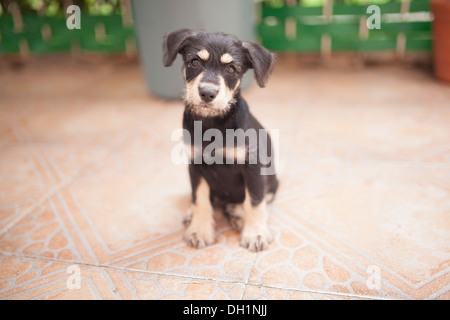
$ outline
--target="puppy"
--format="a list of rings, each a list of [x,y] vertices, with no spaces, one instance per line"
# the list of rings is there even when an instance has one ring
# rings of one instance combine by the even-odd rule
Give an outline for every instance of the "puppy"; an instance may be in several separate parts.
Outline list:
[[[184,237],[188,244],[197,248],[202,248],[215,242],[213,206],[221,207],[229,218],[232,225],[241,232],[240,245],[254,251],[260,251],[267,248],[273,239],[268,227],[267,197],[272,199],[278,187],[278,183],[273,167],[273,154],[271,140],[260,123],[252,115],[245,100],[240,95],[240,85],[243,74],[249,69],[253,68],[256,81],[260,87],[264,87],[275,62],[275,56],[265,48],[255,43],[241,41],[228,34],[199,32],[187,29],[180,29],[165,35],[163,43],[163,62],[166,67],[172,65],[178,53],[182,56],[184,63],[182,70],[186,85],[184,98],[185,108],[183,119],[183,127],[188,137],[200,134],[203,139],[185,139],[190,155],[189,172],[192,190],[192,204],[185,223],[187,227]],[[223,136],[227,143],[224,147]]]

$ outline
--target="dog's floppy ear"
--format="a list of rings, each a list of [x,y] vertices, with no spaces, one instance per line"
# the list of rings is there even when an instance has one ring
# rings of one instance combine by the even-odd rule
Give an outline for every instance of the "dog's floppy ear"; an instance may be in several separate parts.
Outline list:
[[[196,32],[192,30],[188,29],[180,29],[167,34],[165,34],[163,42],[163,63],[165,67],[171,66],[174,60],[175,60],[177,55],[181,50],[183,46],[186,39],[187,38],[196,34]]]
[[[250,42],[243,42],[242,44],[244,48],[248,50],[249,67],[254,69],[254,73],[256,81],[260,87],[264,87],[267,80],[273,68],[275,61],[275,55],[262,46],[258,44]]]

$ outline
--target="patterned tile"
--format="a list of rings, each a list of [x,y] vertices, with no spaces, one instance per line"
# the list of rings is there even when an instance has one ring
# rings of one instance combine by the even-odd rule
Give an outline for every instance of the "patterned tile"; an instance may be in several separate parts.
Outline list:
[[[50,181],[38,173],[44,168],[39,167],[40,163],[33,152],[32,147],[28,146],[14,145],[1,146],[0,169],[3,174],[0,184],[0,200],[3,205],[8,205],[19,204],[25,202],[29,199],[39,198],[50,186]]]
[[[2,280],[0,294],[1,298],[22,300],[37,299],[41,300],[52,299],[116,299],[120,297],[115,291],[110,278],[106,272],[102,270],[84,266],[66,264],[50,261],[23,258],[5,257],[1,260],[2,268]]]
[[[328,294],[320,293],[313,291],[292,290],[286,289],[280,289],[271,287],[263,286],[256,286],[248,285],[246,288],[243,299],[248,300],[369,300],[368,298],[359,296],[351,296],[347,294]]]
[[[330,248],[329,244],[323,244],[300,228],[296,224],[282,216],[282,212],[276,211],[274,215],[272,224],[277,232],[275,243],[271,245],[270,251],[260,253],[255,263],[249,283],[253,285],[258,285],[275,289],[282,289],[306,292],[327,293],[351,297],[380,298],[392,297],[380,287],[375,289],[371,287],[369,276],[354,263]]]
[[[210,281],[201,279],[194,279],[146,273],[138,273],[125,270],[84,265],[63,263],[51,261],[12,257],[1,257],[0,262],[0,272],[1,276],[0,287],[0,299],[13,299],[64,300],[93,299],[100,300],[133,299],[184,299],[188,300],[209,299],[241,299],[245,284],[239,283]]]

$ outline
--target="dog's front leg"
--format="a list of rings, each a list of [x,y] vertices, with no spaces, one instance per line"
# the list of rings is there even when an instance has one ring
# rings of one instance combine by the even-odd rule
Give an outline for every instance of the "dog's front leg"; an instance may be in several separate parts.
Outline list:
[[[193,202],[188,216],[185,222],[187,226],[184,237],[188,245],[197,248],[202,248],[214,243],[216,239],[215,236],[213,210],[210,200],[210,189],[205,179],[201,177],[196,179],[191,176],[191,180],[193,189]]]
[[[266,249],[273,240],[271,233],[268,227],[268,214],[264,192],[265,190],[265,176],[256,175],[247,175],[246,180],[246,191],[244,203],[243,205],[245,213],[245,217],[244,226],[241,235],[241,246],[248,248],[249,250],[257,252]]]

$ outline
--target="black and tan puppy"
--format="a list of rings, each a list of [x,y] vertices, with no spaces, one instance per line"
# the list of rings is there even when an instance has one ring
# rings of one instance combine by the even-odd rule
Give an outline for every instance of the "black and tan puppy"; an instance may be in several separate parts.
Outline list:
[[[242,76],[248,69],[253,68],[256,81],[263,88],[274,65],[274,55],[263,47],[255,43],[241,41],[228,34],[199,32],[187,29],[181,29],[165,35],[163,46],[165,66],[170,66],[179,54],[183,57],[184,63],[182,71],[186,82],[183,126],[189,137],[200,134],[202,139],[185,140],[190,146],[190,158],[189,171],[192,189],[192,205],[186,220],[187,229],[185,235],[185,239],[189,245],[200,248],[215,242],[213,206],[221,206],[228,215],[233,226],[241,232],[241,245],[257,252],[267,248],[272,239],[267,223],[268,219],[266,204],[268,198],[273,198],[278,185],[273,167],[273,155],[271,141],[261,124],[250,113],[247,104],[240,94],[240,85]],[[227,142],[217,141],[221,138]],[[211,148],[212,140],[215,148]]]

